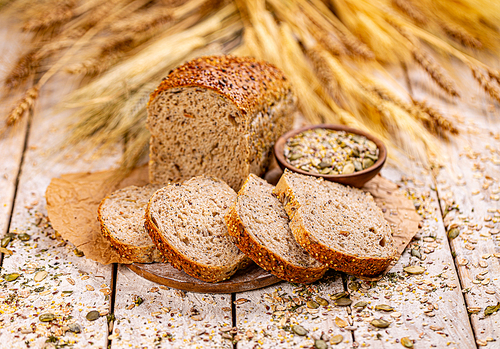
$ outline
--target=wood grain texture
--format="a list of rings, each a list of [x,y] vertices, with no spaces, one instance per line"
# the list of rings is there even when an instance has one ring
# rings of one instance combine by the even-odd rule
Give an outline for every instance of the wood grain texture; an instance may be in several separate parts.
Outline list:
[[[124,266],[119,266],[117,274],[114,329],[110,337],[112,341],[112,348],[154,348],[199,348],[203,347],[214,348],[232,348],[231,340],[223,338],[224,331],[232,327],[231,306],[231,294],[225,294],[218,295],[212,294],[191,293],[169,288],[141,278]]]
[[[16,237],[7,247],[13,254],[4,258],[2,269],[3,278],[12,273],[20,273],[18,279],[10,282],[2,280],[1,303],[1,320],[0,342],[11,343],[15,347],[28,346],[36,348],[43,348],[48,340],[58,344],[71,344],[76,348],[105,348],[107,341],[107,323],[105,315],[92,322],[85,319],[88,312],[95,310],[104,315],[108,313],[110,308],[111,280],[111,267],[104,267],[85,258],[78,257],[73,253],[74,248],[58,238],[57,234],[51,227],[46,217],[44,193],[47,186],[52,177],[71,171],[96,170],[106,168],[116,163],[118,152],[95,161],[70,157],[55,156],[53,151],[66,131],[64,121],[70,113],[53,114],[49,108],[61,99],[62,91],[68,91],[74,88],[74,83],[64,79],[56,79],[42,90],[39,102],[35,109],[32,124],[16,197],[10,230]],[[55,320],[50,322],[41,322],[38,316],[45,313],[55,314]],[[82,332],[77,334],[66,330],[72,322],[79,324]],[[21,233],[27,233],[31,236],[29,241],[20,241]],[[40,278],[43,271],[48,272],[44,279],[36,282],[35,277]]]
[[[441,201],[441,210],[445,216],[444,223],[448,231],[457,228],[459,233],[458,237],[449,240],[451,247],[456,256],[455,260],[477,342],[479,347],[498,348],[500,338],[500,311],[488,316],[484,313],[487,306],[496,306],[500,300],[500,258],[494,256],[500,256],[500,236],[497,232],[500,227],[500,120],[498,104],[493,105],[470,76],[467,92],[462,98],[462,102],[456,105],[444,102],[429,95],[422,88],[414,88],[414,94],[420,99],[425,98],[448,115],[457,115],[460,120],[461,137],[444,146],[446,158],[444,165],[436,175],[436,189]],[[418,80],[420,76],[414,76],[413,80]]]
[[[353,305],[361,301],[368,302],[367,308],[361,309],[353,308],[354,336],[356,341],[361,347],[368,346],[379,348],[402,348],[401,339],[406,337],[414,343],[415,348],[443,347],[454,348],[475,348],[474,337],[470,325],[460,286],[447,240],[440,213],[438,200],[435,192],[431,190],[432,180],[429,172],[408,162],[404,166],[410,170],[406,176],[399,169],[389,168],[383,169],[383,175],[401,185],[401,189],[407,192],[409,197],[413,199],[424,219],[419,232],[390,272],[379,282],[372,284],[351,277],[347,287],[352,290]],[[411,265],[422,266],[425,270],[422,274],[410,275],[402,269]],[[389,328],[377,328],[369,323],[375,319],[382,319],[391,322]],[[377,305],[387,305],[392,307],[395,311],[387,312],[375,309]],[[419,258],[416,252],[412,253],[412,249],[419,252]]]

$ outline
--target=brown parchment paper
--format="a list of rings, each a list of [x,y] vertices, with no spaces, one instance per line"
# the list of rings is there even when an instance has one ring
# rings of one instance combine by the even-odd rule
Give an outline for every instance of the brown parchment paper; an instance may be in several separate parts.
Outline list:
[[[100,226],[97,219],[97,209],[100,202],[104,197],[117,189],[132,185],[144,185],[148,183],[148,170],[147,165],[134,170],[128,177],[119,183],[113,180],[115,173],[111,171],[92,173],[86,173],[68,174],[52,180],[47,189],[46,193],[47,207],[49,218],[53,226],[62,237],[72,243],[84,253],[86,257],[103,264],[116,263],[132,263],[120,256],[100,233]],[[418,230],[419,223],[421,218],[415,211],[413,202],[405,197],[398,189],[396,184],[378,175],[363,187],[363,190],[370,192],[378,205],[384,212],[385,217],[392,227],[399,257]],[[386,271],[393,267],[394,262]]]

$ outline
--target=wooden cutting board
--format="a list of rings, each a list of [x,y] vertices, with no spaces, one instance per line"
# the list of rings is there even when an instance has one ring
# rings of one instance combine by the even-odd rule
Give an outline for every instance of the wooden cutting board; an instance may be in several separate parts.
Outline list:
[[[253,263],[246,268],[237,272],[228,280],[217,283],[210,283],[199,280],[183,272],[176,269],[168,263],[158,263],[146,264],[134,263],[125,265],[135,273],[149,280],[169,287],[191,292],[208,293],[237,293],[261,288],[281,282],[282,280],[271,274]]]

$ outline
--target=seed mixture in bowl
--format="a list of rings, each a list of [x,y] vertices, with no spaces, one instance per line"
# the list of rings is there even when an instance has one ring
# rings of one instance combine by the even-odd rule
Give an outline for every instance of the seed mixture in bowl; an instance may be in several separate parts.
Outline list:
[[[379,150],[376,144],[372,141],[361,135],[346,132],[320,128],[308,130],[288,139],[285,145],[284,152],[284,156],[287,162],[293,166],[307,172],[329,175],[349,174],[363,170],[373,166],[378,159],[379,155]]]

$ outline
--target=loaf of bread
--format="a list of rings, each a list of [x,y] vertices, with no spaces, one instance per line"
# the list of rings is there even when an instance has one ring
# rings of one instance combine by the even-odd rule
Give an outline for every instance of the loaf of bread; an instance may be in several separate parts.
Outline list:
[[[328,268],[309,255],[295,240],[290,229],[288,217],[281,202],[272,194],[273,186],[251,173],[238,193],[237,200],[226,215],[225,219],[230,235],[234,237],[236,245],[259,266],[280,278],[294,283],[310,283],[320,278]]]
[[[223,218],[236,199],[236,193],[224,182],[216,178],[205,176],[199,176],[191,179],[181,184],[175,183],[158,190],[151,198],[146,209],[146,228],[159,250],[173,266],[196,278],[209,282],[218,282],[227,279],[239,269],[247,266],[251,260],[237,248],[229,234]]]
[[[275,188],[274,192],[283,204],[288,215],[291,220],[290,225],[293,234],[298,243],[320,262],[333,269],[359,276],[371,276],[378,275],[386,269],[396,252],[393,241],[391,228],[376,205],[371,195],[360,190],[317,178],[298,174],[286,170]]]
[[[227,56],[212,56],[195,59],[174,70],[166,77],[152,94],[148,106],[147,126],[151,133],[150,144],[150,183],[178,182],[202,174],[212,175],[223,180],[237,191],[251,172],[259,176],[264,173],[270,157],[273,144],[280,135],[291,129],[295,107],[295,101],[289,83],[281,71],[270,64],[250,58]]]
[[[101,225],[101,232],[111,243],[114,248],[124,257],[134,262],[143,263],[157,262],[162,261],[162,256],[157,249],[144,227],[144,217],[146,205],[153,194],[160,187],[148,185],[144,187],[131,186],[123,189],[118,190],[103,199],[98,209],[98,219]]]

